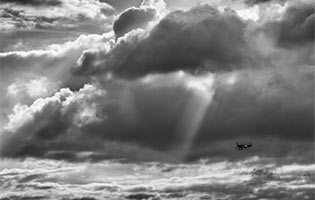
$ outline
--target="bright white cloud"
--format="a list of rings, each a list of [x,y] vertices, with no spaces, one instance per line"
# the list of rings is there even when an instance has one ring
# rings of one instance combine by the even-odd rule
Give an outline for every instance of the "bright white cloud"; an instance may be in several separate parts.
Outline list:
[[[1,26],[1,29],[7,31],[11,28],[17,28],[15,24],[19,24],[22,22],[23,27],[27,29],[33,29],[38,23],[42,26],[60,27],[69,28],[73,28],[79,25],[83,21],[89,21],[93,20],[94,23],[103,22],[105,26],[106,19],[107,20],[111,21],[110,17],[113,12],[113,8],[109,5],[105,3],[99,1],[89,0],[80,1],[74,0],[63,0],[60,5],[56,6],[43,6],[37,7],[13,4],[8,3],[4,3],[0,5],[0,9],[4,12],[4,11],[8,12],[4,22],[4,26]]]
[[[44,195],[48,199],[54,199],[67,196],[70,198],[78,197],[121,199],[133,195],[151,195],[165,199],[193,199],[199,197],[210,199],[215,199],[236,198],[240,196],[244,197],[259,198],[267,192],[268,194],[268,199],[275,199],[280,194],[288,198],[292,198],[292,188],[294,191],[293,199],[303,199],[310,195],[315,188],[314,181],[300,181],[304,177],[301,175],[307,173],[314,177],[315,165],[300,165],[291,163],[274,165],[274,160],[256,157],[255,159],[251,159],[233,162],[221,161],[213,162],[209,160],[204,160],[193,163],[187,164],[145,163],[121,163],[113,161],[106,161],[95,163],[71,163],[60,161],[29,159],[22,161],[7,159],[1,159],[0,175],[0,179],[11,185],[7,189],[3,184],[0,188],[1,192],[0,197],[9,197],[15,195],[25,195],[26,190],[29,197],[40,194]],[[282,173],[278,173],[280,169],[293,167],[297,169],[298,174],[287,171],[287,175],[291,175],[289,179]],[[270,178],[266,179],[263,173],[258,176],[252,174],[256,169],[260,169],[273,174]],[[269,165],[273,165],[273,169],[267,170]],[[14,190],[19,186],[19,191]],[[252,191],[249,195],[248,191]]]
[[[49,116],[53,117],[54,113],[59,113],[62,115],[69,115],[68,117],[73,118],[72,123],[73,123],[79,126],[98,120],[98,118],[96,115],[96,103],[93,103],[93,101],[97,101],[97,98],[105,97],[106,92],[91,85],[86,85],[77,92],[72,92],[69,88],[62,89],[54,94],[53,96],[45,98],[40,98],[33,102],[30,106],[17,104],[13,109],[13,113],[8,116],[9,121],[5,127],[7,131],[13,132],[29,123],[33,123],[34,120],[39,120],[43,122],[34,122],[37,124],[33,128],[37,129],[40,128],[40,124],[44,125],[50,121]]]
[[[259,8],[258,6],[254,6],[252,7],[251,7],[243,9],[236,10],[237,14],[241,17],[247,20],[249,19],[252,20],[257,21],[259,18]]]
[[[51,95],[62,87],[69,87],[74,81],[81,86],[87,81],[81,81],[87,77],[76,77],[72,75],[71,69],[75,64],[77,60],[85,49],[98,49],[105,52],[109,50],[113,42],[113,33],[106,33],[102,35],[93,34],[80,36],[75,40],[67,42],[63,44],[51,44],[40,50],[24,51],[18,51],[4,52],[0,53],[1,71],[1,78],[0,80],[3,97],[0,101],[3,105],[6,104],[6,108],[1,110],[1,112],[6,113],[13,108],[14,104],[18,103],[25,104],[29,104],[38,97],[46,97]]]
[[[22,80],[18,79],[7,87],[7,93],[8,95],[12,95],[16,98],[19,98],[19,96],[24,97],[22,96],[27,95],[32,98],[36,98],[45,96],[50,93],[50,90],[56,87],[53,87],[53,83],[49,81],[46,77],[36,77],[36,78],[28,80]]]

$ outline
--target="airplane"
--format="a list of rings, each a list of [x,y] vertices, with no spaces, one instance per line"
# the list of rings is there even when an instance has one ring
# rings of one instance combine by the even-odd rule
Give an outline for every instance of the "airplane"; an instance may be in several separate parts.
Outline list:
[[[252,147],[252,143],[248,144],[238,144],[236,141],[236,147],[234,148],[237,148],[239,150],[243,150],[243,149]]]

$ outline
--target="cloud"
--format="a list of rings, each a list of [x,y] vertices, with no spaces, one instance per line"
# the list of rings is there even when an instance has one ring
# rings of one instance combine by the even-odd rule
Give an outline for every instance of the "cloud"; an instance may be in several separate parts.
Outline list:
[[[1,155],[7,157],[25,157],[32,156],[75,161],[90,160],[121,159],[137,161],[191,161],[206,157],[225,158],[231,160],[255,155],[277,157],[296,157],[301,154],[299,161],[312,160],[313,148],[309,141],[313,140],[314,104],[314,73],[312,53],[309,42],[283,48],[277,41],[275,35],[268,33],[267,28],[276,21],[247,21],[238,17],[234,11],[228,9],[222,10],[206,6],[199,6],[186,11],[174,11],[165,16],[157,23],[144,29],[129,30],[114,43],[114,32],[101,35],[80,36],[77,40],[63,44],[53,44],[41,50],[5,52],[0,54],[2,89],[5,99],[1,104],[3,120],[1,134]],[[254,148],[241,154],[233,149],[235,141],[253,141]],[[290,6],[284,10],[283,15],[277,23],[281,23],[292,11]],[[305,15],[293,14],[294,18],[303,19]],[[147,10],[142,7],[135,9]]]
[[[206,110],[202,125],[196,137],[192,140],[193,145],[190,153],[188,153],[188,158],[195,159],[202,157],[219,155],[236,158],[241,155],[230,154],[225,146],[233,146],[236,140],[254,141],[260,147],[253,151],[252,154],[266,154],[278,157],[287,156],[291,154],[298,155],[298,152],[289,151],[290,147],[279,148],[282,139],[304,152],[307,159],[312,157],[312,146],[305,141],[313,139],[314,103],[314,95],[313,86],[314,80],[312,60],[312,52],[308,45],[302,45],[298,52],[294,47],[288,51],[284,50],[267,35],[254,28],[253,33],[250,29],[246,31],[249,49],[255,49],[264,59],[257,60],[259,66],[249,68],[238,66],[232,70],[215,70],[215,90],[213,100]],[[160,30],[161,23],[169,17],[165,17],[148,35],[143,31],[132,31],[119,40],[116,46],[106,54],[92,52],[86,53],[80,58],[80,62],[85,61],[84,56],[90,55],[88,64],[80,65],[85,67],[82,71],[94,70],[99,73],[96,62],[104,61],[103,67],[109,67],[113,66],[114,70],[107,70],[123,78],[145,76],[137,79],[142,83],[133,89],[135,109],[140,120],[139,124],[147,125],[153,129],[135,128],[137,136],[128,140],[156,148],[163,151],[167,150],[180,141],[174,134],[180,118],[188,104],[189,100],[193,96],[186,87],[190,79],[188,74],[181,72],[169,73],[181,69],[190,69],[182,66],[180,68],[160,69],[168,64],[167,57],[163,57],[158,54],[149,53],[152,49],[145,49],[145,53],[141,54],[138,49],[151,38],[155,30]],[[270,138],[277,141],[269,151],[263,150],[263,144],[270,143]],[[157,64],[148,61],[145,54],[157,56]],[[126,52],[132,52],[131,55],[138,56],[137,64],[133,69],[133,61]],[[187,59],[182,55],[175,59],[174,63]],[[205,74],[213,69],[206,68],[199,74]],[[170,46],[168,41],[163,52],[169,51]],[[196,73],[194,77],[202,83],[202,78]],[[119,60],[116,58],[127,57],[128,62]],[[195,57],[198,62],[203,59],[199,54]],[[171,56],[176,57],[178,52],[166,54]],[[304,145],[293,144],[295,139]],[[114,72],[117,65],[117,59],[119,64],[118,72]],[[137,44],[129,47],[126,43]],[[225,67],[223,62],[217,67]],[[175,47],[179,48],[180,44],[176,43]],[[124,65],[119,63],[126,63],[126,70]],[[245,56],[240,56],[242,60]],[[96,60],[94,55],[98,56]]]
[[[198,133],[192,142],[191,155],[193,159],[210,156],[212,157],[219,156],[234,158],[238,158],[238,156],[246,156],[249,154],[239,154],[231,149],[234,145],[236,141],[251,141],[256,144],[256,147],[249,151],[250,155],[258,153],[266,154],[274,156],[286,156],[291,154],[289,146],[296,146],[295,150],[297,154],[299,150],[307,153],[303,154],[311,160],[312,154],[312,145],[306,141],[313,140],[313,124],[314,118],[313,109],[314,93],[313,88],[314,78],[312,74],[314,72],[311,68],[305,67],[303,72],[298,75],[291,76],[290,79],[296,80],[295,84],[289,83],[287,78],[273,71],[275,69],[268,69],[256,71],[248,70],[227,73],[227,74],[216,75],[215,88],[213,99],[206,111],[202,124]],[[155,79],[151,79],[150,86],[146,89],[140,89],[138,93],[134,98],[136,102],[140,102],[136,108],[139,116],[143,116],[146,122],[142,122],[153,129],[146,132],[155,134],[144,140],[153,144],[158,144],[161,139],[165,140],[164,144],[170,147],[174,144],[180,143],[183,132],[175,138],[174,130],[179,124],[179,120],[188,104],[189,99],[193,97],[193,93],[189,93],[181,92],[176,84],[182,85],[189,84],[188,78],[179,78],[178,74],[172,76],[160,75]],[[287,147],[280,141],[283,140],[291,144]],[[267,150],[262,147],[266,145],[272,145]],[[291,142],[298,139],[297,144]],[[304,143],[300,147],[298,143]],[[166,102],[164,106],[161,102]],[[189,113],[193,116],[193,112]]]
[[[126,199],[149,199],[157,196],[153,195],[153,194],[140,193],[136,193],[138,194],[131,194],[127,196],[126,195]]]
[[[155,14],[155,10],[153,9],[130,8],[129,8],[122,13],[114,23],[113,28],[114,31],[117,39],[122,36],[126,33],[134,29],[139,28],[144,28],[147,24],[149,22],[154,19]]]
[[[169,164],[157,162],[139,163],[108,161],[93,163],[78,162],[74,163],[44,159],[25,159],[21,161],[9,159],[1,160],[2,164],[0,171],[0,180],[11,184],[10,188],[0,185],[4,192],[0,194],[0,198],[15,198],[19,199],[35,197],[49,199],[60,199],[66,197],[70,199],[118,199],[127,198],[131,199],[153,197],[167,199],[192,199],[201,197],[211,199],[217,198],[226,199],[243,197],[275,199],[280,196],[284,199],[301,199],[313,196],[314,181],[307,181],[303,180],[304,175],[314,176],[314,164],[297,164],[293,162],[285,162],[280,158],[276,164],[274,159],[257,157],[247,159],[233,162],[205,160],[186,164]],[[272,173],[274,178],[265,178]],[[293,167],[295,171],[285,170]],[[254,172],[264,172],[259,174]],[[173,169],[168,171],[165,169]]]
[[[144,0],[128,0],[130,1],[122,0],[100,0],[100,2],[104,2],[110,5],[114,8],[115,8],[115,11],[119,13],[131,7],[139,7],[143,1]]]
[[[3,42],[1,46],[1,51],[28,50],[36,50],[44,48],[48,45],[55,43],[61,44],[67,41],[76,39],[78,37],[83,34],[100,34],[111,31],[112,22],[114,19],[114,9],[108,4],[93,0],[83,1],[70,0],[68,1],[61,1],[62,3],[58,6],[30,6],[23,4],[6,3],[0,5],[2,22],[1,31],[1,35]],[[30,2],[54,2],[52,1],[27,1]]]
[[[284,3],[288,0],[245,0],[245,3],[251,6],[258,4],[268,3],[273,2],[284,2]]]
[[[144,28],[149,25],[147,24],[160,16],[165,9],[165,3],[162,1],[143,1],[140,6],[139,8],[135,7],[132,7],[127,9],[120,14],[115,22],[114,21],[113,28],[116,36],[116,40],[120,37],[134,29],[140,28]]]
[[[88,85],[76,92],[68,89],[62,89],[51,97],[36,100],[31,106],[16,105],[6,127],[7,131],[11,132],[2,135],[2,156],[23,157],[29,155],[59,159],[74,160],[100,160],[114,158],[121,158],[129,160],[152,160],[175,161],[177,154],[171,154],[172,150],[185,138],[182,131],[176,131],[181,125],[182,117],[187,108],[193,106],[190,111],[190,116],[194,116],[192,108],[196,107],[194,99],[201,99],[211,92],[211,87],[206,85],[212,75],[194,76],[181,71],[169,74],[151,75],[135,81],[110,80],[98,85]],[[291,157],[295,155],[302,154],[301,160],[312,159],[312,144],[306,142],[313,138],[313,105],[314,97],[310,80],[315,78],[311,76],[312,70],[307,70],[303,73],[292,77],[296,81],[295,85],[288,84],[286,79],[269,70],[256,71],[244,70],[215,76],[215,92],[211,104],[204,109],[205,114],[194,138],[190,138],[190,146],[182,159],[195,160],[207,156],[231,159],[235,159],[255,155],[268,155],[276,157]],[[235,141],[252,141],[255,147],[243,155],[233,149]],[[267,145],[269,149],[263,149]]]
[[[29,29],[40,28],[44,29],[47,25],[52,31],[52,28],[69,30],[76,28],[78,26],[83,26],[93,21],[95,23],[103,22],[105,24],[110,16],[113,14],[111,6],[107,4],[92,0],[86,1],[74,1],[65,1],[59,6],[53,8],[45,7],[28,7],[21,5],[3,4],[0,8],[3,12],[2,16],[6,25],[3,28],[4,31],[10,31],[10,29],[4,29],[11,26],[11,27],[17,29],[22,28]]]
[[[28,5],[35,6],[59,6],[63,3],[61,1],[57,0],[12,0],[14,1],[8,0],[2,0],[2,2],[7,3],[12,3]]]
[[[61,45],[57,44],[52,44],[41,50],[25,51],[17,51],[0,53],[1,73],[1,86],[0,90],[3,97],[1,100],[1,109],[2,113],[9,113],[15,104],[30,104],[39,97],[46,97],[52,94],[61,88],[65,87],[69,87],[73,89],[77,89],[83,86],[87,81],[88,77],[74,77],[71,73],[71,68],[75,63],[85,49],[93,48],[102,48],[105,52],[110,45],[111,34],[106,34],[102,35],[82,35],[73,41],[69,41]],[[3,122],[7,119],[1,119]]]
[[[265,26],[268,32],[272,34],[276,39],[279,46],[283,47],[288,48],[296,46],[301,46],[307,44],[312,44],[314,41],[314,28],[315,14],[314,16],[315,11],[313,7],[312,7],[310,3],[302,3],[298,4],[290,4],[283,15],[281,20],[267,22]]]
[[[283,77],[277,73],[269,75],[270,70],[253,72],[249,71],[241,72],[237,75],[239,80],[229,88],[225,86],[218,86],[216,94],[214,96],[214,107],[209,109],[209,118],[219,122],[209,127],[208,132],[216,132],[218,135],[220,131],[219,124],[222,123],[222,128],[226,129],[219,135],[224,136],[223,132],[230,135],[231,132],[245,132],[249,131],[252,136],[255,129],[259,132],[257,136],[276,132],[280,135],[282,134],[288,138],[296,136],[307,140],[313,137],[311,133],[313,130],[313,123],[314,115],[310,109],[314,106],[311,103],[313,99],[313,93],[311,84],[314,78],[311,74],[313,70],[305,69],[305,72],[298,75],[294,79],[299,82],[297,85],[290,83]],[[303,95],[304,101],[299,102],[297,99]],[[291,126],[294,122],[303,124]],[[300,134],[296,135],[297,132],[303,132],[303,136]],[[304,81],[308,82],[307,86],[303,84]],[[256,81],[256,77],[261,77]],[[224,124],[230,124],[226,127]],[[248,86],[251,82],[252,86]]]
[[[61,134],[65,133],[72,123],[75,127],[79,127],[97,121],[102,117],[106,118],[105,112],[101,117],[96,115],[98,104],[90,102],[91,100],[95,101],[99,98],[106,95],[106,92],[97,89],[87,84],[85,87],[81,89],[76,93],[74,93],[68,89],[63,89],[53,95],[54,96],[43,99],[38,99],[30,106],[21,105],[17,104],[13,109],[14,113],[7,118],[9,118],[9,122],[5,128],[9,133],[10,131],[13,135],[7,137],[13,137],[12,140],[17,140],[17,142],[24,137],[29,139],[32,144],[38,139],[50,139],[52,140]],[[22,150],[18,148],[12,149],[4,147],[2,153],[7,150],[12,151],[16,151],[19,153],[28,153],[24,148],[24,152],[18,152]],[[32,141],[32,137],[36,137],[34,141]],[[84,96],[89,95],[89,98]],[[37,126],[34,126],[36,122]],[[28,133],[24,132],[27,130]]]
[[[200,6],[188,10],[169,11],[153,5],[162,1],[118,1],[104,0],[115,8],[99,1],[71,1],[55,6],[34,6],[16,3],[3,3],[7,44],[0,54],[1,73],[0,154],[0,199],[69,199],[73,200],[118,199],[280,199],[313,199],[315,186],[314,141],[314,59],[311,32],[314,10],[304,1],[276,4],[272,1],[246,8],[241,19],[238,15],[245,4],[232,2],[236,11],[226,8],[230,1],[211,1],[221,7]],[[169,0],[166,8],[192,5],[187,1],[175,2]],[[254,144],[251,148],[238,151],[234,142]],[[139,12],[154,15],[143,22],[137,18]],[[78,36],[85,28],[94,33],[107,32],[101,35],[91,34]],[[117,29],[111,31],[115,19]],[[115,35],[121,35],[115,42]],[[136,6],[128,9],[129,5]]]
[[[146,35],[139,31],[135,31],[118,41],[117,45],[109,52],[102,57],[94,61],[99,65],[85,65],[83,61],[77,69],[78,73],[86,74],[90,74],[102,72],[111,72],[123,77],[137,77],[152,73],[165,73],[180,70],[197,71],[201,70],[216,71],[227,71],[236,68],[242,68],[252,64],[255,54],[248,47],[245,36],[246,23],[239,18],[233,11],[229,10],[221,12],[216,9],[208,6],[194,8],[188,11],[176,11],[169,14],[165,17]],[[124,59],[119,58],[123,55]]]
[[[18,98],[18,96],[22,96],[23,98],[27,97],[36,98],[40,97],[45,96],[49,93],[50,88],[52,84],[52,83],[49,82],[47,78],[43,77],[37,77],[37,78],[27,81],[17,80],[13,83],[8,86],[7,90],[7,94],[16,98]]]
[[[8,122],[2,135],[1,156],[18,157],[33,156],[72,160],[99,160],[113,158],[121,158],[133,160],[163,160],[168,156],[162,155],[165,154],[146,147],[140,147],[136,144],[130,142],[128,138],[135,137],[130,133],[128,137],[128,132],[137,130],[132,125],[134,116],[131,103],[125,93],[118,91],[108,94],[106,90],[92,85],[86,85],[78,91],[74,92],[68,89],[62,89],[50,97],[37,99],[30,106],[17,104],[13,109],[13,113],[8,116]],[[15,148],[11,148],[12,143],[16,145]]]

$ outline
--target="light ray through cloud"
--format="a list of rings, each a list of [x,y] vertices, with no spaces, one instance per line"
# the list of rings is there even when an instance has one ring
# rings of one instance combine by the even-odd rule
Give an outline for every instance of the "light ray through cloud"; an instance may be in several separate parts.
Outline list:
[[[192,78],[187,81],[186,86],[187,87],[192,90],[192,95],[190,98],[182,115],[176,131],[175,141],[176,143],[171,148],[170,153],[174,159],[174,160],[181,161],[185,160],[185,157],[189,151],[194,140],[203,121],[206,112],[211,103],[211,101],[215,92],[215,86],[214,84],[215,80],[215,75],[210,73],[201,77]]]

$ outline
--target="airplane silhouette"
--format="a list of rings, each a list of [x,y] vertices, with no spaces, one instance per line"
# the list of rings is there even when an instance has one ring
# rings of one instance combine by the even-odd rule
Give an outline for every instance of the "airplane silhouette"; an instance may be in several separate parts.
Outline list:
[[[236,147],[235,148],[239,150],[241,150],[252,147],[252,143],[248,144],[238,144],[236,141]]]

